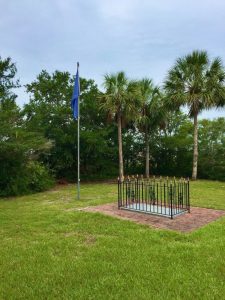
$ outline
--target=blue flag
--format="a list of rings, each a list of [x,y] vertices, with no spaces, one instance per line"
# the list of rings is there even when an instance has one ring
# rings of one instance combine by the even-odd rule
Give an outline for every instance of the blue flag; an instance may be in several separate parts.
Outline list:
[[[80,92],[79,74],[78,67],[78,65],[77,67],[77,71],[75,80],[73,93],[71,102],[71,106],[73,113],[74,118],[77,120],[78,118],[78,104]]]

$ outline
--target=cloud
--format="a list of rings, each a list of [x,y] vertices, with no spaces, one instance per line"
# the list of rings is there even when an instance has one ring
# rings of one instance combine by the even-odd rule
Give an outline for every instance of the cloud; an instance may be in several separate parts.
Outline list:
[[[106,1],[98,0],[100,1],[96,1],[97,6],[99,12],[103,19],[108,20],[114,20],[114,22],[123,21],[131,21],[135,19],[136,14],[136,10],[140,5],[140,1],[135,0],[131,1],[127,0],[120,1],[122,0]]]
[[[47,0],[43,1],[37,0],[22,0],[18,2],[9,0],[1,2],[0,19],[0,54],[5,57],[10,55],[17,64],[22,84],[32,81],[43,68],[53,73],[54,69],[67,70],[74,74],[76,61],[80,60],[80,71],[83,77],[94,78],[101,85],[103,73],[124,70],[131,77],[140,78],[145,76],[152,77],[156,83],[162,82],[168,69],[174,62],[177,57],[184,55],[194,49],[206,49],[212,57],[221,56],[225,62],[224,46],[225,42],[225,29],[224,25],[225,13],[225,2],[221,0],[214,1],[210,0],[182,0],[162,0],[154,1],[144,0],[140,1],[134,0]],[[28,96],[21,89],[17,102],[21,104],[28,101]]]

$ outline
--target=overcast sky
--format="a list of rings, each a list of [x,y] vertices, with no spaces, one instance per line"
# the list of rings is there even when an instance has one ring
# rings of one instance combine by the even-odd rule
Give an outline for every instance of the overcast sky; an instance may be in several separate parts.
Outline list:
[[[162,83],[168,70],[173,64],[176,58],[184,55],[195,49],[203,49],[208,51],[210,57],[220,56],[225,64],[225,0],[111,0],[0,0],[0,55],[4,58],[10,55],[17,64],[19,76],[22,84],[30,83],[43,68],[52,73],[56,69],[76,74],[76,62],[80,61],[80,76],[88,78],[93,78],[101,87],[103,75],[108,72],[116,72],[123,69],[129,77],[134,78],[151,77],[157,85]],[[225,109],[218,111],[213,110],[204,113],[202,117],[210,117],[225,116]],[[29,100],[22,87],[19,92],[18,103],[21,105]]]

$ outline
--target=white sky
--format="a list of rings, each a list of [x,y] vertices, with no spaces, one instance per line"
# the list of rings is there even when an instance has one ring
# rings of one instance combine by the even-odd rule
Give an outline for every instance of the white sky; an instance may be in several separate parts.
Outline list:
[[[10,56],[17,64],[19,76],[22,84],[30,83],[43,68],[52,73],[56,69],[74,74],[77,60],[80,62],[80,75],[87,78],[93,78],[101,87],[103,75],[108,72],[115,72],[124,70],[130,78],[139,78],[146,77],[153,78],[156,84],[162,84],[168,70],[173,64],[176,58],[184,55],[195,49],[203,49],[208,51],[210,57],[220,56],[225,61],[225,0],[181,0],[160,0],[156,1],[146,0],[139,1],[135,0],[9,0],[0,0],[0,56],[5,57]],[[225,116],[225,109],[218,111],[213,110],[203,113],[202,117],[212,118],[219,116]],[[18,102],[21,106],[29,100],[22,87],[18,93]]]

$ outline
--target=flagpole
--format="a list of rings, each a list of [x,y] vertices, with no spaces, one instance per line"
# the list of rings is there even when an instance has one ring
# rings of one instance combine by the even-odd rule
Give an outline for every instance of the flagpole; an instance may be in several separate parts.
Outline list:
[[[80,200],[80,112],[79,95],[78,98],[78,115],[77,130],[77,200]],[[79,62],[77,62],[77,69],[79,73]],[[80,85],[79,87],[79,92],[80,90]]]

